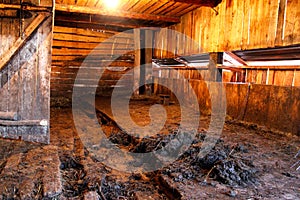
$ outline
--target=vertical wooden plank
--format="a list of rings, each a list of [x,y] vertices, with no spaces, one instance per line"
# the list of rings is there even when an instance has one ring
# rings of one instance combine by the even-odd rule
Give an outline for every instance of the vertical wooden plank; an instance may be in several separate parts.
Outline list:
[[[153,44],[153,31],[151,30],[145,30],[145,39],[147,49],[146,47],[145,51],[145,85],[145,90],[146,94],[150,95],[152,93],[151,89],[152,90],[150,86],[151,86],[152,80],[152,60],[153,54],[152,56]]]
[[[243,13],[244,1],[230,1],[231,3],[230,7],[232,8],[230,9],[231,15],[231,26],[229,23],[228,25],[230,29],[228,31],[229,36],[231,45],[228,46],[229,49],[228,50],[240,49],[241,47],[242,36],[243,30]]]
[[[257,84],[262,84],[262,78],[263,70],[257,70],[256,83]]]
[[[298,0],[287,0],[285,17],[284,25],[283,30],[283,35],[284,39],[283,44],[286,45],[296,44],[300,42],[300,38],[299,34],[300,30],[300,8],[299,10],[300,5],[300,1]]]
[[[267,82],[268,85],[273,85],[274,84],[274,80],[275,74],[274,70],[269,70],[268,84]]]
[[[277,86],[282,86],[284,82],[285,76],[285,71],[281,70],[275,70],[274,73],[274,82],[273,84]]]
[[[250,7],[250,0],[245,0],[243,8],[240,8],[243,10],[242,27],[242,39],[241,43],[242,43],[241,49],[246,49],[248,47],[250,40],[250,31],[249,33],[251,22],[251,10],[253,9],[251,5]]]
[[[286,70],[285,75],[283,86],[292,86],[294,77],[294,70]]]
[[[0,99],[0,111],[8,111],[8,83],[7,85],[8,77],[8,72],[7,68],[5,68],[0,72],[1,76],[0,93],[1,98]]]
[[[36,72],[36,67],[37,57],[36,53],[37,49],[37,34],[35,34],[25,45],[21,51],[20,54],[22,56],[20,60],[25,63],[21,66],[21,70],[20,89],[22,90],[20,106],[20,114],[22,119],[27,120],[35,119],[35,114],[34,112],[35,108],[36,86],[36,78],[35,80]]]
[[[140,60],[141,56],[140,45],[140,30],[138,29],[134,29],[134,40],[135,52],[134,69],[134,76],[133,87],[137,89],[134,91],[134,95],[139,95],[139,91],[138,88],[140,80]]]
[[[8,66],[8,80],[9,80],[7,84],[8,84],[8,111],[17,112],[18,110],[18,95],[19,89],[18,84],[19,86],[19,80],[18,71],[20,67],[20,62],[19,64],[18,56],[17,56],[12,60],[11,60],[9,65]],[[12,38],[16,38],[18,36],[15,34],[19,33],[17,29],[15,28],[19,25],[16,20],[10,19],[10,23],[9,27],[10,29],[10,33]]]
[[[255,69],[252,70],[252,74],[251,83],[252,83],[256,84],[257,82],[257,70]]]
[[[218,30],[215,30],[218,38],[218,42],[216,52],[219,52],[226,51],[226,47],[225,43],[226,39],[226,30],[225,32],[226,27],[228,24],[226,20],[226,10],[227,0],[223,0],[218,6],[218,10],[219,28]]]
[[[283,44],[284,35],[284,31],[286,12],[286,0],[279,0],[278,14],[277,23],[277,28],[276,32],[275,45],[280,46]]]
[[[268,32],[266,36],[267,40],[267,42],[266,46],[270,47],[274,47],[275,43],[277,28],[278,13],[279,5],[278,1],[270,0],[268,0],[269,8],[269,15],[265,17],[267,17],[269,18],[268,27]]]
[[[248,44],[247,48],[255,48],[256,38],[257,32],[259,32],[258,29],[260,25],[258,21],[259,20],[258,11],[259,13],[258,8],[259,0],[257,1],[251,1],[250,8],[251,9],[250,14],[250,30],[248,30],[249,32]]]
[[[300,87],[300,70],[296,70],[294,74],[294,86],[296,87]]]
[[[267,74],[268,74],[267,70],[262,70],[262,79],[261,84],[267,84]]]
[[[52,27],[52,17],[48,17],[48,18],[43,24],[39,30],[38,33],[38,43],[37,43],[40,48],[38,49],[37,56],[38,56],[37,69],[38,74],[37,75],[37,95],[36,104],[39,105],[39,109],[36,112],[39,119],[50,119],[50,83],[51,61],[51,55]]]

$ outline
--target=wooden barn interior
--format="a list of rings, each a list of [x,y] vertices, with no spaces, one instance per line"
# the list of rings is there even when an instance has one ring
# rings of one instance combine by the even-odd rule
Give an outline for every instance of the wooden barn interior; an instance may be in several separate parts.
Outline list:
[[[144,200],[193,199],[300,199],[300,6],[300,0],[84,0],[0,0],[0,199]]]

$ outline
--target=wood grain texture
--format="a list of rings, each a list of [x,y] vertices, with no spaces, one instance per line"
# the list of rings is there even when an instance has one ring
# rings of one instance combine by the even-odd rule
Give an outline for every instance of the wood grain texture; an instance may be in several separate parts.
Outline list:
[[[50,107],[49,108],[50,86],[51,47],[52,35],[52,13],[41,13],[41,14],[27,22],[29,25],[24,31],[24,38],[19,37],[19,20],[1,21],[1,27],[6,27],[4,32],[1,31],[1,43],[7,46],[13,41],[17,41],[14,46],[10,47],[8,55],[9,59],[8,63],[4,66],[0,73],[1,80],[0,95],[5,95],[6,98],[0,98],[0,111],[17,113],[19,121],[9,123],[9,121],[4,123],[7,128],[4,137],[11,138],[19,138],[29,141],[35,141],[48,143],[50,138],[49,131]],[[40,127],[40,124],[30,123],[34,121],[42,121],[43,119],[46,123],[45,127]],[[4,39],[4,36],[10,33],[13,37]]]
[[[300,39],[299,34],[300,28],[300,10],[299,12],[300,2],[297,0],[282,0],[278,1],[266,0],[259,0],[255,1],[247,0],[243,1],[235,0],[223,0],[215,9],[218,13],[208,8],[201,7],[181,17],[181,23],[169,27],[192,38],[201,48],[205,52],[218,52],[262,48],[266,48],[278,46],[295,45],[300,44]],[[177,52],[181,55],[187,55],[196,51],[187,44],[184,39],[180,38],[177,44]],[[168,43],[168,38],[163,34],[157,33],[155,41],[160,44]],[[155,52],[155,55],[163,55],[165,53]]]

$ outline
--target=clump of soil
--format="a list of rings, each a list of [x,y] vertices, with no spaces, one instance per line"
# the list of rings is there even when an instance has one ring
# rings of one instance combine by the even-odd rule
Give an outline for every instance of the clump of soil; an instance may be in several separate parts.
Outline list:
[[[256,181],[255,174],[257,171],[253,165],[249,160],[245,160],[243,159],[241,160],[233,158],[229,158],[231,159],[226,159],[222,160],[215,164],[215,166],[213,170],[212,171],[212,176],[217,180],[225,184],[246,186],[250,183],[255,183]]]
[[[146,138],[142,138],[138,143],[138,144],[133,147],[130,151],[136,153],[146,153],[154,151],[160,149],[164,147],[176,136],[177,132],[173,132],[167,135],[163,135],[159,134],[155,136],[153,136]]]
[[[134,192],[133,188],[130,188],[130,186],[131,185],[120,182],[117,182],[114,178],[110,177],[106,177],[102,179],[100,188],[101,192],[105,197],[107,200],[122,199],[134,200],[136,199],[133,190]]]
[[[223,140],[219,139],[211,151],[203,157],[198,156],[207,133],[206,132],[204,131],[201,133],[196,134],[192,144],[185,153],[180,156],[177,161],[161,171],[161,173],[169,175],[174,181],[179,182],[186,180],[195,179],[200,182],[206,182],[209,177],[219,182],[233,186],[237,185],[242,186],[246,186],[249,184],[256,182],[255,175],[257,171],[251,160],[247,159],[244,153],[247,153],[247,149],[242,145],[231,146],[224,144]],[[167,134],[158,134],[154,136],[142,138],[142,139],[132,136],[123,131],[106,116],[102,116],[99,112],[98,116],[100,121],[108,126],[114,126],[108,130],[112,130],[109,136],[110,141],[120,146],[125,147],[128,151],[136,153],[146,153],[155,151],[162,148],[168,155],[177,150],[176,148],[181,146],[185,140],[190,139],[188,132],[184,131],[178,139],[177,137],[180,130],[175,130]],[[172,142],[175,144],[164,149],[163,148]]]
[[[75,157],[75,158],[71,156],[60,157],[61,161],[61,165],[60,167],[62,175],[63,192],[63,196],[66,197],[74,197],[83,195],[83,194],[87,189],[87,184],[85,181],[85,173],[83,165],[80,163],[80,159]]]
[[[195,179],[200,182],[206,182],[208,178],[213,179],[221,183],[227,184],[231,186],[246,186],[252,183],[256,183],[256,176],[257,170],[251,161],[251,160],[246,158],[243,154],[247,152],[247,149],[242,145],[236,145],[234,148],[224,144],[224,141],[218,140],[215,146],[208,154],[203,157],[199,157],[200,148],[205,136],[204,134],[198,134],[189,149],[174,163],[170,166],[165,168],[161,173],[166,174],[172,178],[176,182],[181,182],[186,180]]]

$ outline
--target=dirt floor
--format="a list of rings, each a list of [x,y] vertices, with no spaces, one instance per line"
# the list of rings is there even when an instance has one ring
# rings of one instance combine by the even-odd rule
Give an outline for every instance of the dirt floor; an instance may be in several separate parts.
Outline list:
[[[155,199],[300,199],[300,171],[295,169],[300,165],[293,166],[300,158],[295,156],[300,149],[300,138],[292,135],[273,132],[255,125],[238,122],[228,119],[224,126],[222,134],[214,148],[204,158],[198,155],[209,126],[210,116],[201,116],[198,131],[189,149],[175,161],[161,169],[151,172],[126,173],[104,165],[95,154],[85,147],[74,125],[71,108],[51,108],[51,144],[47,145],[4,139],[0,139],[0,199],[106,199],[138,199],[142,200]],[[181,117],[180,107],[175,104],[164,106],[167,112],[167,118],[164,128],[160,130],[158,134],[143,138],[138,138],[120,129],[112,119],[112,115],[109,106],[109,99],[96,99],[98,120],[107,138],[118,147],[128,152],[143,153],[163,148],[177,135]],[[141,98],[130,101],[130,115],[135,122],[143,126],[150,123],[149,110],[150,106],[158,102],[156,98]],[[142,162],[133,164],[143,166]],[[87,127],[87,131],[94,127]]]

